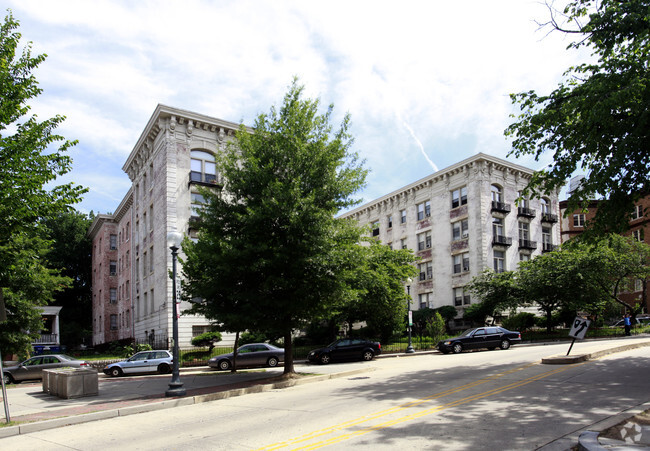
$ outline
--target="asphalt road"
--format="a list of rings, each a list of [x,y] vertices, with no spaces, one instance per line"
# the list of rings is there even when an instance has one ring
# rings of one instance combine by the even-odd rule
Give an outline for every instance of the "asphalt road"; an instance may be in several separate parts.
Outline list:
[[[398,450],[529,450],[552,446],[553,442],[623,410],[650,401],[648,378],[650,367],[650,347],[641,348],[574,365],[543,365],[539,363],[542,357],[567,351],[567,343],[559,345],[514,347],[506,351],[486,351],[449,355],[438,354],[379,360],[351,365],[365,365],[374,370],[359,375],[190,406],[139,414],[1,439],[0,444],[6,450],[144,450],[279,449],[345,449],[349,448]]]

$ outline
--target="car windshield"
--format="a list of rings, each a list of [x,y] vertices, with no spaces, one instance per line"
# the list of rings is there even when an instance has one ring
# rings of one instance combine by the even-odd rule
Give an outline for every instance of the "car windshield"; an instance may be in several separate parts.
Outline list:
[[[459,335],[459,337],[463,337],[468,336],[475,330],[473,327],[472,329],[468,329],[463,332],[463,333]]]

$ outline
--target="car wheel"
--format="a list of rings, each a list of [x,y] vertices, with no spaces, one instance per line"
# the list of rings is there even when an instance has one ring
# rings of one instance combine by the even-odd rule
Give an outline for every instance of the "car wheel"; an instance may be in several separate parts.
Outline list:
[[[114,377],[118,377],[122,375],[123,374],[122,370],[118,367],[114,367],[110,369],[110,376]]]
[[[452,347],[452,349],[453,353],[457,354],[462,352],[463,348],[461,343],[455,343]]]
[[[329,364],[331,360],[329,354],[322,354],[319,359],[321,364]]]
[[[510,345],[510,344],[509,340],[505,339],[503,339],[500,344],[500,348],[504,350],[509,349]]]
[[[16,383],[10,373],[3,373],[3,379],[5,384],[9,384]]]
[[[218,365],[220,370],[226,370],[230,369],[231,366],[230,361],[226,360],[221,360]]]
[[[367,350],[363,352],[362,359],[365,361],[370,361],[373,359],[374,355],[374,354],[371,350]]]
[[[157,369],[158,373],[163,374],[167,374],[171,372],[171,369],[169,365],[165,363],[163,363],[159,365]]]
[[[267,362],[267,365],[270,367],[276,367],[278,364],[278,359],[275,357],[270,357]]]

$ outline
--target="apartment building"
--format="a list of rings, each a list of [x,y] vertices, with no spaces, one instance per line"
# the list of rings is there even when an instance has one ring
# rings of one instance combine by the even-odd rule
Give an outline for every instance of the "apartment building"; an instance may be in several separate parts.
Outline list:
[[[372,236],[394,249],[401,248],[412,249],[419,258],[417,278],[409,284],[412,300],[411,309],[436,308],[446,305],[454,305],[458,311],[456,327],[462,327],[463,310],[474,301],[464,287],[487,267],[499,272],[516,269],[518,262],[552,250],[560,243],[559,209],[558,192],[535,199],[523,199],[519,204],[515,203],[533,174],[532,170],[495,157],[480,153],[345,213],[341,217],[355,218],[360,224],[370,226]]]
[[[566,214],[567,206],[567,201],[560,201],[561,225],[561,237],[562,243],[579,235],[583,232],[586,223],[594,218],[597,212],[599,201],[595,200],[590,202],[586,209]],[[631,236],[638,241],[647,242],[646,237],[650,237],[650,218],[644,213],[650,211],[650,196],[645,196],[638,201],[630,215],[629,229],[624,235]],[[630,303],[640,303],[644,305],[645,312],[650,312],[650,294],[648,294],[647,280],[637,280],[627,288],[627,292],[621,294],[621,298]]]
[[[219,188],[222,179],[216,170],[215,157],[232,138],[239,125],[219,119],[162,105],[158,105],[122,168],[132,181],[132,186],[114,213],[97,215],[89,231],[93,243],[93,344],[97,345],[121,339],[129,339],[161,346],[171,342],[172,328],[172,281],[169,276],[172,264],[172,256],[165,240],[169,231],[180,231],[192,238],[196,234],[191,224],[204,201],[198,190],[201,186]],[[179,346],[190,346],[191,338],[208,330],[211,324],[205,317],[182,314],[179,318]],[[181,303],[181,313],[190,306]]]

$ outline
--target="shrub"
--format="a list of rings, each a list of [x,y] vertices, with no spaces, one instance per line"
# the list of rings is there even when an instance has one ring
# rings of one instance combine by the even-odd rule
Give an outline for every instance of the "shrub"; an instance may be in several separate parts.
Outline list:
[[[211,332],[206,332],[197,336],[192,338],[191,343],[193,346],[202,347],[208,347],[210,352],[211,352],[217,342],[221,341],[222,339],[221,333],[217,331],[213,331]]]
[[[428,336],[432,338],[432,341],[436,342],[442,339],[446,332],[446,328],[445,321],[440,313],[436,311],[431,318],[426,321],[425,331]]]
[[[504,319],[502,322],[503,327],[510,330],[523,332],[531,328],[535,325],[536,321],[536,317],[534,314],[526,312],[522,312]]]

